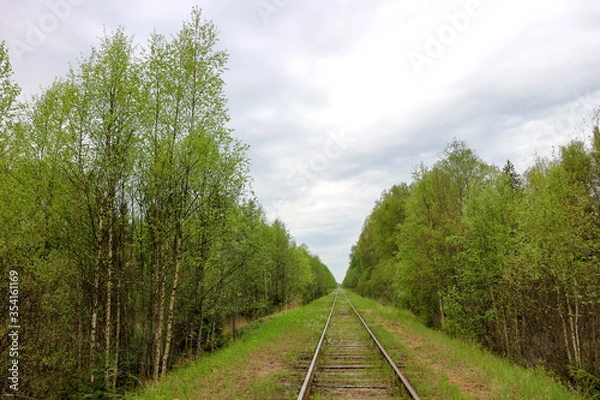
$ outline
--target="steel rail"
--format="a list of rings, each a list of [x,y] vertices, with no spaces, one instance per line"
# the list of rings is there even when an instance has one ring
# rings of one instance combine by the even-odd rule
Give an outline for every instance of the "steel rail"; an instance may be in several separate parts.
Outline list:
[[[304,381],[298,396],[298,400],[304,400],[308,398],[310,391],[310,386],[314,377],[317,362],[320,352],[333,312],[335,308],[337,297],[339,293],[339,289],[336,293],[331,309],[320,339],[316,349],[307,373]]]
[[[353,305],[350,300],[347,296],[345,292],[343,293],[351,307],[361,322],[364,328],[366,329],[370,336],[377,346],[381,353],[393,369],[398,379],[402,384],[411,398],[415,400],[419,400],[419,397],[410,384],[398,368],[392,359],[388,354],[372,332],[358,312]]]

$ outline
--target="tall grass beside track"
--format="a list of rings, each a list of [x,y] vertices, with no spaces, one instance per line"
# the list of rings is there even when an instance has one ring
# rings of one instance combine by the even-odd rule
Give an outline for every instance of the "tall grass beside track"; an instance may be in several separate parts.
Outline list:
[[[327,317],[333,298],[330,294],[303,307],[275,314],[255,322],[246,328],[247,332],[235,342],[169,373],[166,377],[128,396],[129,400],[206,399],[254,399],[287,398],[295,393],[295,388],[289,388],[289,365],[295,363],[300,352],[313,351]]]
[[[542,370],[527,369],[516,365],[483,349],[458,339],[452,338],[441,332],[427,328],[416,317],[406,310],[399,310],[359,296],[347,290],[348,295],[367,323],[398,365],[402,365],[403,374],[407,377],[421,398],[436,399],[552,399],[560,400],[583,399],[580,395],[570,390],[554,380]]]
[[[426,327],[410,313],[363,298],[346,290],[350,299],[403,372],[422,399],[582,399],[579,395],[567,389],[540,370],[530,370],[515,365],[482,349]],[[296,398],[296,378],[292,377],[289,366],[297,362],[299,354],[312,354],[320,335],[334,296],[328,295],[304,307],[276,314],[252,324],[237,342],[173,371],[166,377],[126,397],[130,400],[247,399]]]

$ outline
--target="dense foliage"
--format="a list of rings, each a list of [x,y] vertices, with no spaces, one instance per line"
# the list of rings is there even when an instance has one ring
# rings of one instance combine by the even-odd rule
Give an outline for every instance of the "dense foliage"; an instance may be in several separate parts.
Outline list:
[[[510,161],[502,169],[486,164],[465,143],[456,140],[449,144],[435,165],[418,167],[411,185],[401,184],[384,191],[364,225],[359,240],[352,249],[349,268],[343,284],[365,295],[385,300],[410,309],[430,325],[477,342],[524,365],[549,367],[584,392],[600,392],[600,226],[600,132],[598,126],[599,111],[593,119],[595,123],[591,146],[576,140],[560,148],[551,159],[540,159],[520,177]]]
[[[5,45],[0,43],[0,269],[3,293],[8,293],[9,270],[17,271],[19,278],[20,335],[19,339],[20,395],[43,399],[104,398],[145,379],[163,376],[174,364],[220,347],[243,322],[323,295],[336,285],[333,275],[305,246],[297,246],[281,221],[269,222],[250,193],[246,146],[231,136],[222,79],[228,54],[216,50],[217,36],[214,25],[201,19],[200,9],[194,9],[189,20],[171,40],[155,32],[144,49],[137,48],[122,29],[104,36],[99,46],[67,74],[26,105],[17,103],[19,89],[11,80],[11,69]],[[1,348],[8,348],[7,319],[0,330]],[[8,294],[0,299],[0,308],[8,310]],[[0,369],[7,372],[9,359],[1,357]]]

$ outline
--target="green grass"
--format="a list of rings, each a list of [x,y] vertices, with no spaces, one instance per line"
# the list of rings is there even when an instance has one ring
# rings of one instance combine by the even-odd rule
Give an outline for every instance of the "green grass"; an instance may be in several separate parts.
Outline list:
[[[427,328],[414,316],[406,310],[398,310],[358,296],[347,291],[349,297],[382,343],[399,365],[405,365],[405,375],[420,395],[429,399],[468,399],[472,398],[501,399],[581,399],[581,396],[565,387],[540,370],[525,369],[474,345],[449,337],[443,333]]]
[[[579,395],[567,389],[540,370],[527,370],[482,349],[426,327],[411,313],[362,298],[348,291],[348,295],[378,338],[402,370],[422,399],[582,399]],[[311,354],[319,337],[333,299],[329,295],[304,307],[270,316],[235,343],[171,372],[167,377],[149,385],[126,397],[131,400],[200,399],[246,399],[295,398],[301,382],[302,373],[295,377],[288,366],[296,362],[299,354]]]
[[[288,380],[289,370],[288,365],[295,362],[299,353],[305,351],[312,351],[318,339],[332,301],[332,296],[328,295],[304,307],[272,315],[266,318],[264,322],[234,343],[170,373],[164,378],[126,397],[131,400],[200,399],[261,399],[285,396],[290,389],[283,384]]]

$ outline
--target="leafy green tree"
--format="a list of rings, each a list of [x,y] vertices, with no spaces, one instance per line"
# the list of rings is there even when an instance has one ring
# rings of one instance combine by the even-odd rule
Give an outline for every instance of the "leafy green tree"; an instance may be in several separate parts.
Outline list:
[[[251,194],[247,146],[233,137],[228,120],[223,78],[228,54],[216,49],[218,37],[213,23],[202,20],[200,9],[194,8],[179,33],[170,40],[153,33],[146,51],[136,47],[122,28],[108,35],[63,78],[59,78],[30,103],[17,104],[18,88],[13,82],[5,44],[0,46],[0,271],[18,270],[24,330],[20,343],[26,370],[20,383],[20,394],[34,399],[117,398],[141,380],[164,375],[174,364],[227,344],[230,325],[235,339],[239,325],[287,306],[308,302],[336,285],[330,271],[304,246],[297,246],[282,221],[269,222]],[[6,327],[0,343],[7,343]]]
[[[9,59],[8,50],[4,41],[0,42],[0,131],[2,134],[2,142],[0,142],[0,155],[4,155],[6,150],[9,130],[13,128],[15,120],[17,109],[16,99],[20,93],[20,89],[18,85],[12,81],[12,67]]]
[[[558,316],[557,325],[563,327],[546,333],[565,343],[562,349],[568,362],[576,367],[582,367],[583,335],[591,311],[587,308],[598,300],[593,288],[598,282],[598,274],[594,259],[590,256],[597,252],[597,244],[595,239],[599,234],[593,210],[593,199],[590,195],[590,182],[589,173],[590,159],[581,142],[573,142],[561,148],[560,159],[545,163],[538,162],[530,172],[528,177],[529,185],[527,193],[527,213],[522,216],[523,233],[527,235],[522,238],[523,245],[522,255],[531,269],[530,276],[537,281],[542,283],[544,289],[535,295],[531,294],[535,302],[537,314]]]
[[[522,178],[509,160],[501,171],[482,162],[463,142],[454,141],[447,146],[441,158],[431,167],[421,166],[414,175],[414,182],[408,187],[405,203],[387,215],[383,206],[389,199],[378,203],[366,221],[357,244],[352,248],[349,268],[343,283],[375,298],[386,290],[429,323],[451,333],[474,340],[523,364],[534,366],[541,361],[586,393],[593,393],[600,371],[596,368],[598,339],[597,313],[599,302],[600,273],[598,269],[599,203],[598,189],[598,127],[593,130],[591,150],[580,140],[559,148],[553,159],[538,159]],[[396,248],[381,240],[396,222]]]
[[[415,180],[407,206],[407,217],[399,236],[399,280],[404,302],[424,317],[433,326],[444,327],[446,313],[445,302],[454,303],[453,297],[460,289],[457,277],[462,273],[461,254],[462,249],[459,238],[464,228],[462,217],[464,206],[471,189],[488,179],[493,169],[482,161],[465,143],[455,140],[446,147],[440,160],[430,169],[423,165],[415,174]]]
[[[139,128],[136,92],[139,85],[139,75],[132,40],[125,35],[122,28],[103,38],[98,49],[92,49],[91,54],[87,59],[82,60],[78,69],[71,72],[70,80],[77,90],[74,94],[76,100],[81,100],[72,131],[73,148],[78,152],[79,168],[71,168],[75,176],[73,180],[80,188],[85,173],[85,186],[89,223],[94,235],[92,276],[90,329],[90,383],[94,384],[101,374],[104,387],[115,387],[119,351],[115,317],[120,318],[120,308],[115,308],[115,301],[121,295],[114,289],[118,285],[120,273],[118,259],[123,259],[125,248],[114,239],[119,235],[117,222],[128,207],[125,193],[131,174],[136,143],[136,134]],[[81,155],[84,146],[88,147],[86,156]],[[103,329],[103,344],[100,338]]]
[[[311,292],[309,295],[308,300],[313,300],[325,295],[338,286],[333,275],[317,255],[313,255],[309,253],[312,271],[315,280],[309,288]]]
[[[471,337],[489,347],[511,355],[512,345],[510,325],[515,311],[513,302],[516,296],[505,281],[508,266],[513,262],[517,251],[516,233],[518,229],[518,213],[522,200],[522,192],[515,183],[519,179],[512,168],[505,168],[502,173],[472,188],[465,205],[462,219],[466,229],[463,235],[459,236],[459,242],[463,248],[460,257],[462,268],[457,269],[456,286],[452,294],[451,316],[463,336]]]
[[[393,258],[398,249],[395,238],[398,226],[404,222],[406,211],[405,211],[409,190],[407,184],[395,185],[388,191],[384,191],[374,207],[372,212],[365,222],[358,242],[351,253],[350,275],[344,280],[344,285],[348,287],[354,287],[362,294],[378,297],[384,300],[392,302],[396,300],[394,280],[395,276],[393,264]]]
[[[505,165],[502,170],[508,180],[509,184],[513,191],[519,190],[522,186],[522,180],[520,176],[516,171],[514,164],[508,159]]]

